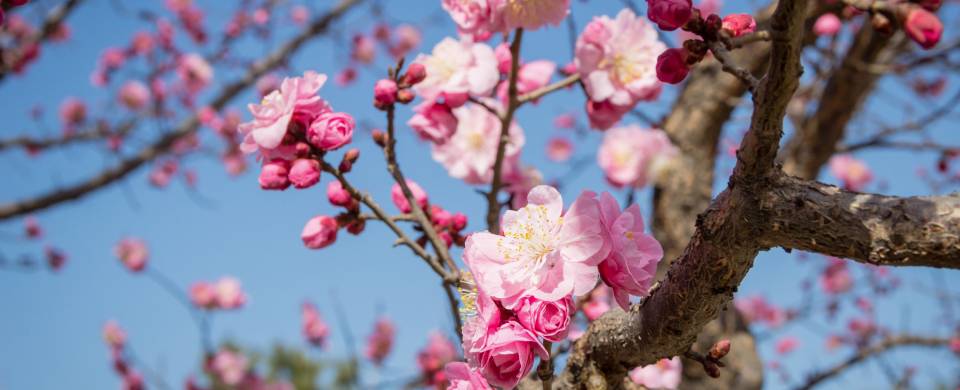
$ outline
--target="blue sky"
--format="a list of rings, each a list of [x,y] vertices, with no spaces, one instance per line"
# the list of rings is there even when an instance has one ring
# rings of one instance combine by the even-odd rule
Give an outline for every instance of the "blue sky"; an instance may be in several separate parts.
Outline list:
[[[114,318],[126,329],[135,354],[177,388],[196,369],[200,350],[198,335],[187,311],[146,276],[129,274],[112,255],[113,244],[124,235],[142,237],[150,244],[150,266],[166,274],[183,289],[195,281],[231,275],[241,280],[250,299],[245,309],[215,316],[212,332],[216,341],[232,339],[264,351],[276,341],[301,347],[299,305],[305,298],[316,302],[333,327],[332,345],[319,356],[345,356],[344,329],[334,314],[334,301],[341,302],[353,337],[362,343],[378,315],[392,316],[398,327],[397,347],[383,369],[365,380],[405,378],[417,373],[413,356],[433,328],[450,333],[451,323],[439,281],[422,262],[405,249],[391,247],[392,235],[381,225],[371,223],[360,238],[343,234],[336,245],[320,251],[305,250],[298,237],[304,222],[314,215],[335,212],[325,199],[325,183],[305,191],[266,192],[258,189],[254,172],[230,179],[216,160],[198,155],[183,164],[199,173],[198,191],[189,191],[179,181],[162,191],[149,186],[144,168],[120,184],[37,215],[46,232],[43,240],[66,251],[71,259],[59,274],[0,272],[0,390],[79,388],[101,389],[119,386],[100,335],[103,322]],[[0,87],[0,113],[5,119],[0,136],[57,134],[56,110],[64,96],[78,96],[91,103],[94,115],[111,112],[110,94],[91,86],[88,79],[102,47],[125,44],[133,32],[144,26],[127,10],[117,9],[112,1],[85,3],[70,19],[73,35],[67,44],[45,46],[41,59],[25,76],[8,78]],[[76,181],[116,162],[101,146],[90,145],[53,150],[33,159],[16,150],[0,153],[0,203],[19,199]],[[430,157],[429,148],[401,126],[400,159],[408,177],[419,182],[430,194],[431,201],[470,217],[469,231],[481,228],[485,204],[472,188],[449,177]],[[902,291],[878,304],[879,319],[894,331],[907,330],[945,336],[946,329],[935,324],[940,311],[921,287],[932,285],[936,271],[956,295],[960,272],[902,268],[893,272],[904,280]],[[761,293],[778,304],[795,304],[803,298],[799,277],[814,275],[823,263],[814,255],[805,263],[776,250],[761,254],[741,288],[740,295]],[[575,111],[582,120],[583,97],[577,90],[553,95],[517,114],[528,140],[522,161],[538,166],[549,179],[563,175],[567,167],[546,161],[542,146],[557,132],[550,123],[557,114]],[[888,185],[881,192],[900,195],[926,194],[931,191],[914,174],[918,166],[932,167],[934,155],[870,150],[860,155]],[[794,334],[802,340],[800,349],[781,361],[795,375],[837,360],[851,352],[845,349],[826,355],[822,347],[825,329],[839,329],[845,322],[820,322],[778,330],[775,334]],[[334,106],[376,126],[383,126],[383,115],[370,106],[372,84],[386,71],[369,67],[351,88],[325,87],[320,94]],[[408,2],[386,2],[387,20],[409,22],[424,28],[424,52],[444,36],[455,34],[452,24],[433,1],[423,8],[405,6]],[[390,209],[388,178],[379,152],[363,132],[354,138],[363,153],[351,179]],[[957,362],[948,353],[904,350],[886,355],[891,364],[920,365],[919,383],[957,377]],[[312,43],[293,58],[291,74],[310,69],[334,75],[348,60],[342,45],[323,38]],[[877,121],[900,123],[913,117],[904,110],[890,110],[910,97],[892,80],[881,84],[882,96],[868,102],[869,117],[858,120],[854,131],[872,132]],[[524,59],[547,58],[562,64],[571,59],[566,28],[535,31],[524,36]],[[576,155],[592,162],[565,186],[564,195],[572,199],[581,189],[609,190],[592,156],[602,135],[593,132],[576,142]],[[42,254],[42,244],[22,239],[22,219],[0,224],[0,252],[7,257]],[[869,363],[832,382],[823,388],[872,388],[889,386],[877,364]],[[620,1],[574,3],[574,15],[580,28],[590,15],[617,13]],[[351,13],[336,31],[346,37],[355,32],[370,32],[371,16],[366,10]],[[221,25],[229,8],[221,2],[199,0],[208,13],[207,26]],[[660,101],[639,106],[655,117],[669,110],[676,89],[668,86]],[[933,139],[946,143],[960,143],[948,120],[934,124]],[[726,129],[732,138],[748,124],[749,110],[740,109]],[[152,125],[143,128],[130,144],[142,146],[162,131]],[[39,127],[29,120],[28,111],[38,103],[47,109],[45,125]],[[752,10],[753,2],[732,2],[723,12]],[[264,52],[263,45],[247,41],[239,48],[245,53]],[[719,163],[718,187],[724,184],[731,160]],[[773,359],[773,337],[761,344],[762,356]],[[648,189],[639,194],[644,213],[649,215],[650,193]],[[773,390],[786,386],[771,375],[765,386]],[[239,108],[256,98],[249,92],[232,105]],[[289,28],[279,28],[274,43],[292,34]],[[233,80],[235,72],[219,72],[217,81]],[[956,76],[951,75],[946,97],[955,89]],[[843,309],[839,318],[845,320],[853,310]],[[399,116],[403,121],[411,114],[404,108]]]

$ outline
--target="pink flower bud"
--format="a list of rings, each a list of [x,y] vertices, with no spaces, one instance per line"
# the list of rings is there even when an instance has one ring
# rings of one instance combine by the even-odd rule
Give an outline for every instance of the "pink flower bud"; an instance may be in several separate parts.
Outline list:
[[[403,213],[410,213],[412,209],[403,192],[399,184],[394,184],[391,190],[391,198],[395,206]],[[406,182],[407,186],[411,192],[415,201],[421,208],[425,208],[428,202],[428,197],[424,190],[414,181],[407,179]]]
[[[512,54],[509,45],[506,43],[502,43],[496,47],[495,52],[495,57],[497,61],[497,65],[498,71],[502,74],[509,74],[512,66]]]
[[[36,218],[33,216],[29,216],[24,219],[25,227],[25,233],[28,238],[33,239],[40,238],[43,234],[43,230]]]
[[[713,345],[709,352],[709,356],[714,359],[719,359],[727,355],[731,348],[731,343],[729,339],[722,339]]]
[[[659,26],[662,30],[671,31],[681,27],[689,21],[692,15],[693,6],[691,0],[647,0],[648,8],[648,18]]]
[[[346,207],[353,205],[353,199],[347,190],[345,190],[339,180],[333,180],[328,184],[327,191],[327,196],[330,203],[335,206]]]
[[[407,89],[399,90],[396,98],[399,103],[405,104],[413,101],[416,96],[413,90]]]
[[[401,83],[407,86],[411,86],[419,83],[426,78],[426,69],[424,65],[419,63],[412,63],[408,68],[406,72],[401,80]]]
[[[288,174],[289,181],[298,189],[302,189],[310,187],[314,185],[319,181],[321,174],[320,166],[319,162],[313,159],[300,158],[295,160],[294,160]]]
[[[143,109],[149,100],[149,91],[146,85],[141,82],[134,80],[126,82],[120,89],[118,97],[119,101],[127,108],[131,110],[136,111]]]
[[[817,36],[832,36],[837,34],[842,27],[842,23],[838,16],[832,13],[828,13],[819,17],[814,24],[813,31]]]
[[[547,156],[551,161],[558,162],[564,162],[568,160],[572,154],[573,150],[573,143],[567,139],[562,137],[554,137],[549,140],[547,146]]]
[[[756,28],[756,22],[752,16],[748,14],[732,14],[723,18],[722,23],[722,29],[728,31],[732,37],[737,37],[741,35],[754,32]]]
[[[65,264],[67,260],[67,255],[62,251],[58,249],[51,246],[46,246],[44,249],[44,253],[49,267],[53,272],[59,271]]]
[[[111,349],[122,349],[126,340],[126,334],[120,326],[115,321],[111,320],[103,326],[103,336],[104,340]]]
[[[528,330],[549,341],[558,342],[566,338],[570,322],[570,313],[574,308],[572,299],[568,296],[556,302],[543,301],[530,296],[521,299],[514,311],[516,312],[519,322]]]
[[[216,306],[216,294],[213,286],[209,283],[201,281],[202,282],[197,282],[192,285],[189,292],[190,298],[194,305],[201,308],[212,308]]]
[[[288,177],[290,166],[290,162],[277,158],[266,163],[262,166],[259,178],[259,183],[262,189],[269,190],[285,190],[290,184]]]
[[[398,88],[395,81],[388,79],[382,79],[377,81],[374,88],[374,103],[375,107],[382,109],[393,104],[396,100]]]
[[[657,76],[660,81],[671,84],[677,84],[684,80],[689,72],[689,68],[686,62],[687,54],[686,50],[677,48],[671,48],[663,52],[658,58],[656,68]]]
[[[467,217],[463,214],[458,212],[453,215],[452,224],[452,229],[455,231],[460,231],[464,229],[467,225],[468,221]]]
[[[246,296],[243,292],[239,281],[231,277],[224,277],[217,281],[214,287],[216,298],[216,303],[219,308],[224,309],[234,309],[239,308],[246,302]]]
[[[140,272],[145,268],[149,255],[146,244],[142,240],[135,238],[124,238],[118,242],[114,249],[115,256],[132,272]]]
[[[351,142],[355,126],[354,118],[349,114],[345,113],[324,113],[312,123],[307,131],[307,140],[316,147],[326,151],[335,150]]]
[[[917,43],[924,49],[929,49],[935,46],[941,38],[943,30],[943,26],[939,18],[934,14],[922,8],[915,7],[909,11],[904,24],[904,29],[908,36]]]
[[[334,218],[327,216],[316,216],[308,221],[304,227],[301,234],[301,239],[306,247],[312,249],[320,249],[328,246],[335,242],[339,226]]]

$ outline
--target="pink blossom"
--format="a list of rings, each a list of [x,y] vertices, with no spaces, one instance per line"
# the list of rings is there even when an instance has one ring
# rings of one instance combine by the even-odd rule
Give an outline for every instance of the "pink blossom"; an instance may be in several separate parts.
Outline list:
[[[86,120],[87,114],[86,106],[84,102],[76,98],[67,98],[61,105],[59,110],[60,118],[64,125],[69,126],[75,126],[81,124]]]
[[[661,359],[657,363],[635,368],[629,372],[630,379],[635,383],[651,389],[677,389],[681,381],[682,365],[679,357],[674,357],[671,359]]]
[[[594,18],[577,40],[575,60],[580,76],[591,102],[608,102],[614,106],[630,108],[640,100],[654,100],[659,94],[661,85],[656,76],[656,56],[665,50],[666,46],[659,40],[655,29],[641,18],[636,17],[631,10],[624,9],[614,19],[604,16]]]
[[[146,104],[149,100],[149,90],[146,85],[141,82],[132,79],[124,84],[119,91],[118,98],[121,103],[130,110],[137,111],[145,107]]]
[[[479,351],[477,357],[479,370],[491,384],[505,388],[513,388],[517,383],[532,370],[535,356],[547,358],[549,354],[534,334],[517,323],[512,321],[508,321],[500,326],[496,331],[489,335],[484,346]]]
[[[420,31],[417,27],[407,24],[401,24],[396,27],[393,34],[395,38],[394,42],[390,47],[391,54],[396,58],[402,57],[421,44],[422,38]]]
[[[216,299],[216,292],[214,287],[211,283],[202,281],[192,284],[189,293],[191,300],[197,307],[210,309],[215,308],[217,304]]]
[[[690,68],[687,62],[688,52],[683,48],[672,48],[666,50],[657,57],[656,72],[658,80],[670,84],[677,84],[683,81],[689,73]]]
[[[232,151],[225,154],[221,159],[228,174],[232,176],[237,176],[245,172],[247,167],[247,163],[242,154],[236,151]]]
[[[365,356],[369,359],[376,365],[381,365],[391,351],[395,336],[395,328],[391,320],[385,317],[381,317],[376,321],[373,333],[368,337],[365,352]]]
[[[273,91],[279,89],[281,81],[276,74],[270,73],[260,77],[256,82],[255,87],[261,97],[265,97]]]
[[[270,19],[270,11],[264,8],[257,8],[253,13],[252,18],[254,23],[258,25],[264,25],[268,23]]]
[[[553,123],[554,127],[561,129],[571,129],[575,127],[576,123],[576,117],[571,113],[565,113],[559,115],[555,117]]]
[[[345,190],[339,180],[333,180],[328,184],[327,191],[328,200],[333,206],[348,207],[353,206],[354,201],[349,192]]]
[[[556,26],[560,24],[570,11],[570,0],[491,0],[496,3],[502,13],[503,23],[503,28],[507,31],[511,31],[517,28],[523,28],[527,30],[535,30],[548,24]]]
[[[432,153],[433,159],[445,167],[452,177],[463,180],[470,184],[480,184],[489,183],[492,179],[492,168],[496,158],[498,139],[501,131],[499,118],[477,104],[470,104],[456,109],[452,111],[458,121],[456,130],[446,143],[432,145]],[[525,140],[523,131],[514,121],[509,130],[509,140],[504,154],[506,162],[515,161],[518,157]]]
[[[568,296],[557,301],[542,301],[531,296],[527,296],[520,299],[513,309],[517,316],[518,322],[525,328],[537,336],[549,341],[558,342],[566,339],[571,319],[571,314],[574,308],[572,298]]]
[[[647,0],[649,20],[657,24],[661,30],[672,31],[681,27],[689,21],[692,15],[693,8],[691,0]]]
[[[213,69],[207,61],[201,55],[194,53],[189,53],[181,56],[178,61],[177,72],[181,80],[189,91],[195,93],[207,86],[212,80],[214,73]]]
[[[573,144],[569,139],[562,137],[553,137],[548,141],[547,148],[547,156],[551,161],[558,162],[564,162],[568,160],[572,154],[573,150]]]
[[[618,106],[611,103],[610,101],[596,102],[589,100],[586,103],[586,111],[590,126],[596,129],[604,130],[608,129],[618,122],[633,106]]]
[[[589,321],[593,321],[599,318],[604,314],[611,309],[609,297],[609,289],[604,285],[600,285],[591,292],[588,300],[582,307],[584,314]]]
[[[154,39],[152,35],[148,32],[144,31],[140,31],[135,33],[131,42],[131,50],[135,53],[139,55],[147,55],[153,50],[154,46]]]
[[[251,153],[258,150],[270,151],[279,147],[284,140],[291,123],[295,123],[300,131],[305,130],[317,117],[330,112],[330,106],[316,94],[326,81],[326,75],[316,73],[308,70],[302,77],[285,78],[281,83],[279,90],[275,90],[264,97],[260,104],[252,104],[248,107],[253,116],[253,121],[241,124],[237,129],[245,136],[240,149],[246,153]]]
[[[756,22],[752,16],[748,14],[731,14],[726,16],[722,20],[722,28],[730,33],[730,36],[735,37],[754,32],[756,28]]]
[[[531,189],[544,183],[543,175],[539,170],[532,166],[524,167],[520,167],[519,164],[512,161],[507,161],[504,167],[503,178],[504,182],[507,183],[506,191],[511,195],[512,200],[511,204],[512,208],[517,209],[524,207],[527,203],[527,196]]]
[[[310,16],[310,12],[309,8],[303,5],[296,5],[291,8],[290,15],[291,20],[295,25],[301,26],[305,24],[308,20]]]
[[[261,188],[267,190],[283,190],[290,186],[289,173],[291,165],[289,161],[277,158],[263,164],[258,180]]]
[[[820,284],[825,293],[832,294],[840,294],[849,291],[853,285],[853,280],[845,261],[832,257],[828,259],[829,264],[820,276]]]
[[[859,160],[847,154],[833,156],[829,162],[830,170],[831,174],[842,181],[844,188],[854,191],[862,191],[873,179],[873,174],[869,167],[861,160]]]
[[[522,65],[518,71],[517,87],[519,96],[534,91],[547,85],[556,69],[556,64],[551,61],[541,60],[527,63]],[[508,83],[501,83],[498,89],[498,97],[505,103],[508,97]]]
[[[431,101],[425,101],[414,108],[415,114],[407,123],[421,138],[432,142],[441,144],[447,142],[457,129],[458,124],[457,117],[453,115],[453,111],[448,105]]]
[[[217,376],[221,380],[227,385],[232,387],[238,385],[244,380],[247,375],[248,369],[250,364],[247,358],[243,354],[227,349],[220,349],[214,356],[210,364],[211,369]]]
[[[308,342],[315,346],[320,347],[324,346],[326,340],[329,335],[330,331],[329,327],[323,319],[315,306],[309,302],[302,303],[302,331],[304,336]]]
[[[126,333],[115,321],[111,320],[106,322],[103,328],[103,336],[104,340],[110,348],[115,350],[123,348],[126,340]]]
[[[123,49],[114,47],[112,47],[104,50],[101,54],[99,60],[99,65],[106,70],[114,70],[122,66],[126,60],[126,56]]]
[[[463,362],[450,362],[445,366],[444,371],[446,378],[449,382],[448,390],[493,390],[483,376]]]
[[[786,313],[780,308],[768,303],[763,296],[757,295],[746,298],[739,298],[734,301],[734,305],[737,309],[745,318],[749,322],[763,322],[772,327],[778,327],[786,321]]]
[[[457,27],[459,35],[470,37],[476,41],[485,41],[495,33],[499,32],[504,30],[502,15],[498,6],[499,0],[442,0],[441,5],[450,15]]]
[[[599,264],[600,275],[605,284],[612,288],[615,300],[625,310],[629,309],[629,295],[641,297],[646,296],[656,273],[657,265],[663,256],[663,250],[659,242],[650,235],[644,233],[643,217],[637,204],[633,204],[622,212],[617,201],[609,193],[605,192],[600,195],[599,203],[602,223],[611,245],[610,255]]]
[[[307,131],[307,138],[310,143],[319,148],[326,151],[336,150],[351,142],[355,126],[354,118],[349,114],[339,112],[323,113],[312,123]]]
[[[371,38],[362,34],[358,34],[353,37],[351,54],[351,58],[354,60],[364,64],[369,64],[374,60],[376,52],[375,41]]]
[[[141,271],[145,268],[149,256],[149,252],[145,242],[137,238],[124,238],[117,243],[114,249],[115,256],[132,272],[137,272]]]
[[[425,66],[427,75],[425,79],[414,87],[414,90],[426,100],[434,100],[441,99],[451,107],[458,107],[464,103],[469,95],[480,96],[489,94],[496,85],[500,77],[497,67],[497,62],[492,49],[488,45],[481,43],[474,43],[466,39],[458,41],[451,38],[445,38],[433,48],[431,55],[420,54],[414,61]]]
[[[956,354],[960,355],[960,337],[952,337],[950,341],[950,349]]]
[[[68,258],[66,253],[61,250],[48,245],[44,247],[44,254],[46,258],[47,264],[50,269],[55,272],[59,271],[65,264]]]
[[[796,337],[790,336],[786,336],[777,341],[775,348],[777,353],[781,355],[785,355],[795,350],[799,345],[799,341]]]
[[[842,22],[836,14],[831,13],[827,13],[820,16],[815,22],[813,28],[814,35],[823,36],[833,36],[837,34],[842,27]]]
[[[398,90],[396,82],[390,79],[382,79],[377,81],[374,87],[374,105],[379,108],[385,107],[393,104],[396,100],[396,95]]]
[[[853,318],[848,321],[847,328],[855,337],[861,340],[867,340],[878,331],[877,324],[869,318]]]
[[[654,129],[646,130],[634,125],[607,130],[597,155],[598,163],[610,183],[617,187],[630,186],[643,187],[649,182],[658,180],[678,152],[662,130]]]
[[[401,212],[406,213],[412,212],[412,208],[406,198],[400,185],[396,183],[391,187],[391,199],[393,203]],[[425,209],[428,202],[428,197],[425,191],[414,181],[406,179],[406,184],[412,194],[414,199],[421,209]]]
[[[595,285],[599,275],[596,265],[609,254],[609,245],[602,233],[598,203],[594,193],[584,191],[564,214],[561,194],[552,187],[542,185],[532,189],[528,196],[528,204],[519,210],[508,210],[502,217],[502,235],[495,235],[488,232],[475,233],[467,238],[464,259],[474,271],[478,286],[493,297],[504,298],[527,295],[546,301],[556,301],[572,293],[578,296],[588,293]]]
[[[427,345],[417,353],[417,364],[427,385],[433,385],[441,383],[443,378],[443,367],[458,357],[455,345],[449,339],[439,332],[433,331],[429,336]],[[436,378],[439,374],[440,378]]]
[[[123,381],[121,386],[122,390],[144,390],[145,388],[142,375],[135,371],[128,371],[122,378]]]
[[[35,216],[30,215],[24,219],[26,237],[33,239],[40,238],[43,234],[43,230]]]
[[[347,67],[340,72],[335,76],[335,82],[340,86],[346,86],[351,84],[355,80],[357,76],[357,72],[355,68],[351,67]]]
[[[319,182],[321,174],[320,165],[317,160],[310,158],[301,158],[294,160],[289,171],[288,178],[295,188],[300,189],[308,188]]]
[[[240,283],[237,279],[230,277],[224,277],[215,282],[214,289],[217,306],[222,309],[237,309],[244,305],[246,301],[246,294],[242,291]]]
[[[310,249],[322,249],[334,243],[336,239],[339,226],[336,220],[330,216],[321,215],[310,219],[305,225],[301,234],[301,238],[305,246]]]
[[[925,9],[918,7],[913,7],[908,13],[904,22],[904,30],[909,37],[925,49],[933,48],[939,41],[942,35],[943,30],[943,26],[940,20],[936,15]]]
[[[408,67],[401,80],[401,83],[411,86],[419,83],[423,81],[426,77],[426,68],[423,64],[417,63],[413,63]]]

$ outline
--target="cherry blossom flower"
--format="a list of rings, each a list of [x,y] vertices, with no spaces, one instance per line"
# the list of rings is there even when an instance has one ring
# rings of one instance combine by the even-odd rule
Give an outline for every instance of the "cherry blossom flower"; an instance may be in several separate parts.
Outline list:
[[[546,301],[555,301],[572,294],[579,296],[588,293],[595,285],[599,275],[596,265],[609,254],[609,244],[602,233],[599,207],[594,193],[584,191],[564,214],[561,194],[554,188],[547,186],[537,186],[530,191],[527,205],[516,211],[507,211],[502,218],[502,235],[496,235],[485,231],[474,234],[467,238],[464,258],[474,272],[478,286],[491,296],[497,298],[505,298],[527,295]]]
[[[143,240],[136,238],[124,238],[117,243],[114,249],[115,256],[132,272],[141,272],[146,266],[149,254],[146,244]]]
[[[332,217],[321,215],[310,219],[305,225],[301,234],[301,238],[305,246],[310,249],[321,249],[333,244],[336,240],[337,234],[339,227],[337,221]]]
[[[123,348],[126,340],[126,333],[115,321],[111,320],[106,322],[103,328],[103,336],[104,340],[110,348],[115,350]]]
[[[635,383],[646,387],[650,389],[677,389],[681,381],[682,365],[679,357],[674,357],[671,359],[661,359],[657,363],[635,368],[629,372],[630,379]]]
[[[608,181],[616,187],[631,186],[642,188],[648,183],[657,181],[669,165],[670,161],[678,154],[677,150],[670,142],[663,130],[653,129],[646,130],[634,125],[607,130],[597,155],[598,163],[603,170]]]
[[[558,342],[566,339],[571,321],[571,313],[574,308],[572,297],[568,296],[557,301],[543,301],[530,296],[522,297],[513,307],[516,314],[518,322],[525,328],[537,336],[549,341]]]
[[[430,55],[420,54],[413,62],[425,65],[427,77],[415,86],[414,90],[426,100],[433,100],[442,99],[449,107],[459,107],[465,103],[469,95],[480,96],[489,94],[500,80],[493,49],[482,43],[474,43],[466,39],[456,40],[448,37],[439,42],[434,48]]]
[[[527,30],[535,30],[548,24],[556,26],[566,17],[570,9],[570,0],[493,0],[496,4],[502,14],[503,22],[503,27],[507,32],[519,28],[523,28]]]
[[[656,71],[658,80],[670,84],[678,84],[686,78],[691,67],[687,64],[688,52],[683,48],[670,48],[661,53],[657,58]]]
[[[422,40],[422,36],[419,29],[417,27],[407,24],[400,24],[394,30],[393,35],[395,38],[389,49],[390,53],[397,59],[406,55],[412,50],[419,46]]]
[[[641,297],[646,295],[656,273],[657,265],[663,256],[663,250],[659,242],[650,235],[644,233],[644,225],[639,206],[635,203],[621,212],[618,202],[609,193],[605,192],[599,198],[602,225],[611,245],[610,255],[599,264],[600,275],[605,284],[611,287],[616,301],[625,310],[629,309],[629,295]]]
[[[118,98],[121,103],[127,108],[131,110],[136,111],[143,109],[149,101],[150,93],[146,85],[139,81],[131,80],[124,84],[119,91]]]
[[[459,34],[463,36],[469,37],[477,41],[484,41],[490,38],[493,34],[504,30],[502,15],[499,11],[498,4],[500,0],[442,0],[441,4],[444,10],[448,12],[456,25]]]
[[[216,303],[219,308],[224,309],[236,309],[245,304],[247,298],[244,292],[242,291],[240,283],[237,279],[230,277],[223,277],[216,282],[214,286],[214,291],[216,298]]]
[[[534,334],[516,322],[508,320],[488,336],[484,346],[479,351],[477,357],[479,370],[491,384],[505,388],[512,388],[518,384],[520,380],[530,372],[533,367],[533,361],[536,356],[546,359],[549,354]]]
[[[210,84],[214,75],[214,70],[210,65],[201,55],[194,53],[190,53],[181,56],[178,60],[177,72],[185,87],[192,93],[196,93]]]
[[[375,41],[371,38],[362,34],[358,34],[353,37],[351,53],[351,59],[364,64],[369,64],[374,60],[376,52]]]
[[[381,317],[376,321],[373,333],[368,337],[365,352],[365,356],[376,365],[381,365],[391,351],[395,336],[395,328],[393,323],[389,318]]]
[[[908,13],[904,22],[904,30],[909,37],[924,49],[929,49],[934,47],[939,41],[942,35],[943,30],[943,26],[940,20],[936,15],[925,9],[920,7],[913,7]]]
[[[730,36],[735,37],[754,32],[756,28],[756,22],[752,16],[748,14],[731,14],[726,16],[722,20],[722,29],[730,33]]]
[[[433,159],[445,167],[452,177],[463,180],[470,184],[482,184],[491,182],[493,173],[492,168],[496,158],[498,139],[501,131],[499,118],[477,104],[469,104],[452,111],[458,121],[457,129],[446,143],[432,145],[432,153]],[[512,123],[509,132],[510,139],[507,144],[504,157],[506,164],[516,163],[525,140],[523,131],[516,123]]]
[[[308,188],[319,182],[321,174],[320,166],[317,160],[310,158],[298,158],[292,162],[288,176],[290,183],[292,183],[295,188],[300,189]]]
[[[61,104],[59,112],[61,121],[65,126],[70,127],[81,124],[87,119],[87,110],[84,102],[76,98],[68,98]]]
[[[426,385],[434,385],[444,382],[445,377],[443,369],[445,365],[457,358],[457,352],[456,348],[449,338],[436,331],[432,331],[429,336],[427,345],[417,353],[416,361]]]
[[[554,119],[553,124],[555,128],[562,129],[571,129],[575,127],[576,123],[576,117],[571,113],[566,113],[558,115]]]
[[[842,22],[836,14],[831,13],[827,13],[820,16],[815,22],[813,28],[814,35],[823,36],[833,36],[837,34],[842,27]]]
[[[469,367],[466,363],[460,362],[450,362],[444,368],[446,379],[450,381],[447,390],[492,390],[485,378],[475,370]]]
[[[871,170],[864,162],[853,157],[847,154],[833,156],[829,162],[830,171],[832,175],[841,180],[845,188],[854,191],[862,191],[873,179],[873,175]]]
[[[355,122],[351,114],[334,112],[320,114],[307,129],[307,139],[315,146],[325,151],[336,150],[344,146],[352,141],[352,137],[355,127]]]
[[[606,16],[597,17],[587,25],[577,41],[575,61],[589,99],[594,103],[606,102],[618,107],[631,107],[639,101],[655,99],[659,94],[661,85],[656,76],[657,55],[668,48],[658,39],[655,29],[628,9],[624,9],[613,19]]]
[[[391,199],[393,203],[401,212],[406,213],[412,212],[412,208],[410,204],[407,200],[400,185],[395,182],[391,189]],[[426,208],[428,201],[428,197],[425,191],[414,181],[407,179],[406,184],[412,194],[415,201],[420,207],[422,209]]]
[[[211,369],[224,384],[232,387],[240,384],[247,376],[250,363],[246,356],[238,352],[227,349],[220,349],[214,356],[210,364]]]
[[[320,314],[315,305],[309,302],[302,303],[302,332],[307,341],[311,344],[318,347],[323,347],[330,332],[329,327]]]
[[[267,190],[283,190],[289,187],[291,183],[288,177],[291,166],[290,162],[283,159],[277,158],[272,160],[264,162],[259,175],[258,181],[261,188]]]
[[[291,8],[290,13],[290,17],[292,22],[299,26],[303,25],[308,21],[310,16],[310,12],[309,8],[303,5],[296,5]]]
[[[518,70],[517,85],[518,95],[522,95],[536,90],[549,84],[550,80],[556,69],[556,65],[553,61],[540,60],[523,64]],[[497,93],[498,97],[502,102],[506,103],[508,98],[508,83],[501,83]],[[537,99],[532,102],[537,104]]]
[[[49,245],[44,247],[44,253],[48,266],[52,271],[56,272],[60,270],[65,264],[68,258],[66,253],[59,249]]]
[[[547,148],[547,156],[550,160],[558,163],[567,161],[573,153],[573,144],[569,139],[562,137],[553,137],[548,141]]]
[[[796,337],[790,336],[786,336],[777,341],[775,348],[777,353],[781,355],[785,355],[795,350],[799,345],[799,341]]]
[[[191,300],[195,306],[202,308],[211,309],[216,307],[216,293],[214,287],[211,283],[203,281],[194,283],[190,288],[189,295]]]

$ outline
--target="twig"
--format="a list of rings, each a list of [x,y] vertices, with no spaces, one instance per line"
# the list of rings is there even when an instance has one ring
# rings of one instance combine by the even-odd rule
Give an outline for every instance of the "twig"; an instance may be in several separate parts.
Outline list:
[[[541,359],[540,363],[537,369],[537,375],[541,382],[543,390],[551,390],[553,381],[553,363],[552,342],[544,340],[543,346],[547,351],[550,356],[546,359]]]
[[[562,89],[579,82],[580,78],[579,74],[573,74],[559,81],[540,88],[523,95],[518,98],[518,106],[537,99],[552,92]]]
[[[499,232],[499,214],[501,205],[498,199],[498,194],[503,186],[502,177],[502,169],[506,150],[506,146],[509,141],[509,133],[515,110],[519,106],[517,84],[521,43],[523,34],[523,28],[517,28],[510,48],[512,56],[511,63],[511,70],[508,83],[508,105],[505,113],[501,118],[501,128],[493,171],[493,177],[490,191],[486,194],[488,207],[486,219],[489,231],[495,234]]]
[[[722,43],[715,41],[710,41],[708,44],[712,53],[721,65],[723,70],[737,77],[746,84],[751,92],[755,91],[760,82],[755,78],[751,72],[735,64],[728,50]]]

